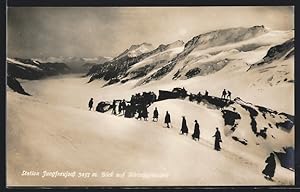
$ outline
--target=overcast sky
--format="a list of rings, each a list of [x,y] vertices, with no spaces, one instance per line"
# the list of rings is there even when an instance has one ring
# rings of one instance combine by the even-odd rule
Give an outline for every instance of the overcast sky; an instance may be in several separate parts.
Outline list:
[[[182,40],[186,42],[194,36],[213,30],[224,28],[237,27],[248,27],[256,25],[263,25],[275,30],[289,30],[294,28],[294,11],[293,7],[157,7],[153,8],[141,7],[131,8],[127,7],[119,8],[104,7],[60,8],[28,8],[17,7],[13,8],[8,8],[7,29],[8,35],[8,56],[13,57],[24,57],[73,56],[87,57],[104,56],[115,56],[133,44],[139,44],[143,42],[147,42],[157,46],[163,43],[170,43],[177,40]]]

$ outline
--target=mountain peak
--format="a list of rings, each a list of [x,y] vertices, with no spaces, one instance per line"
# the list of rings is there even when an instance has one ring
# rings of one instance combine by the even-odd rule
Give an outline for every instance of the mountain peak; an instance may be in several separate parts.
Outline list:
[[[113,59],[115,60],[119,59],[125,56],[132,57],[136,57],[144,53],[146,53],[151,51],[155,48],[154,47],[153,45],[149,43],[143,42],[143,43],[135,45],[135,44],[130,46],[130,48],[126,49],[126,50],[116,57]]]

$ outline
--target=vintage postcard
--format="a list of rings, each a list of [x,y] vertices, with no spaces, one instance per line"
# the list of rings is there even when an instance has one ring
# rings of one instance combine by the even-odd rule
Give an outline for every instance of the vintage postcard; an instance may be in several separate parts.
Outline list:
[[[294,6],[236,6],[146,7],[7,7],[7,96],[6,149],[7,187],[30,186],[281,186],[295,186],[295,176],[294,73]]]

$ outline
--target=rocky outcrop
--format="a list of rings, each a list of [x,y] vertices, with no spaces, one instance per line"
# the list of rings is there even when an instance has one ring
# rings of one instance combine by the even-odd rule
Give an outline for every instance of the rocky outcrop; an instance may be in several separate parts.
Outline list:
[[[135,64],[143,60],[148,57],[153,55],[164,51],[173,47],[175,45],[173,44],[168,44],[166,45],[162,44],[155,49],[151,51],[144,53],[134,57],[127,55],[126,54],[121,57],[119,57],[119,56],[111,61],[105,63],[100,65],[97,65],[93,66],[87,74],[87,76],[91,76],[90,80],[88,81],[90,82],[96,79],[102,79],[102,78],[107,81],[108,81],[114,78],[122,79],[128,75],[127,71]],[[136,78],[140,77],[144,75],[138,72],[137,73]],[[150,68],[154,69],[153,65],[150,65],[148,69]]]
[[[280,59],[284,57],[286,59],[287,59],[294,55],[294,38],[291,39],[281,44],[274,46],[270,48],[265,56],[264,56],[262,60],[256,63],[252,64],[248,70],[250,70],[259,66],[265,65],[271,63],[272,61]]]
[[[25,91],[21,85],[15,78],[10,75],[8,75],[7,78],[7,83],[8,87],[12,89],[14,91],[21,94],[30,96],[30,94]]]
[[[70,72],[70,69],[66,64],[62,63],[41,63],[37,61],[30,59],[22,59],[18,58],[12,59],[8,58],[7,61],[7,73],[11,76],[15,78],[18,78],[32,80],[40,79],[45,77],[54,75],[65,74]]]

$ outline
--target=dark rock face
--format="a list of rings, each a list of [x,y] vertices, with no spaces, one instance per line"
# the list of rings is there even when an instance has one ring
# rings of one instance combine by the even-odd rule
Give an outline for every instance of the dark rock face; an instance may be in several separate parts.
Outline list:
[[[188,71],[185,75],[187,78],[191,78],[199,74],[200,74],[201,70],[201,69],[197,67],[197,68],[192,69]]]
[[[293,170],[295,167],[295,163],[294,159],[295,159],[294,157],[295,151],[293,147],[285,147],[287,148],[283,148],[284,152],[275,152],[275,153],[277,156],[280,162],[281,166],[286,168],[288,169],[292,168]]]
[[[17,78],[31,80],[36,80],[49,76],[69,73],[70,72],[70,68],[68,66],[63,63],[42,63],[35,61],[31,59],[25,59],[17,58],[14,60],[8,59],[7,62],[7,74],[8,72],[7,81],[7,85],[12,89],[20,94],[29,95],[22,87],[20,83],[15,79]]]
[[[259,113],[255,110],[257,109],[255,109],[246,105],[241,105],[242,107],[250,113],[251,123],[250,123],[252,130],[254,134],[257,134],[257,123],[255,119],[255,118],[258,114]]]
[[[236,112],[228,110],[222,110],[224,122],[225,126],[228,125],[234,126],[236,124],[236,120],[241,119],[240,113],[239,115],[237,112]]]
[[[287,129],[285,130],[290,131],[294,125],[293,121],[292,121],[288,119],[288,120],[282,122],[278,122],[275,124],[278,129],[279,127],[282,128]]]
[[[24,67],[20,65],[16,64],[12,64],[8,62],[7,67],[7,73],[13,77],[18,78],[26,79],[31,80],[41,79],[41,78],[45,77],[45,73],[41,70],[34,69],[29,67]]]
[[[112,60],[100,65],[95,65],[91,68],[87,74],[87,76],[91,76],[90,80],[88,81],[90,82],[96,79],[100,79],[102,78],[107,81],[108,81],[113,78],[118,78],[120,79],[124,77],[129,74],[126,74],[130,67],[139,62],[150,56],[160,52],[162,52],[170,48],[171,44],[167,45],[161,45],[155,49],[149,52],[141,54],[135,57],[131,57],[125,54],[124,57],[122,54],[122,57],[118,57]],[[135,78],[141,77],[145,75],[146,74],[139,72],[141,71],[137,71],[136,74],[137,74]],[[152,67],[153,70],[153,65],[151,65],[145,68],[148,72]]]
[[[7,63],[7,73],[13,77],[18,78],[31,80],[35,80],[54,75],[65,74],[70,72],[70,68],[66,65],[63,63],[35,63],[33,60],[29,59],[23,59],[17,58],[16,60],[25,64],[26,65],[21,65],[17,63],[12,62],[8,60]]]
[[[250,66],[249,70],[258,66],[259,66],[271,63],[272,61],[277,60],[285,56],[285,60],[293,55],[294,55],[294,38],[291,39],[281,44],[274,46],[270,48],[265,56],[261,61]]]
[[[17,92],[24,95],[30,96],[30,94],[25,91],[21,85],[15,78],[10,75],[8,75],[7,78],[7,84],[10,88],[16,92]]]

